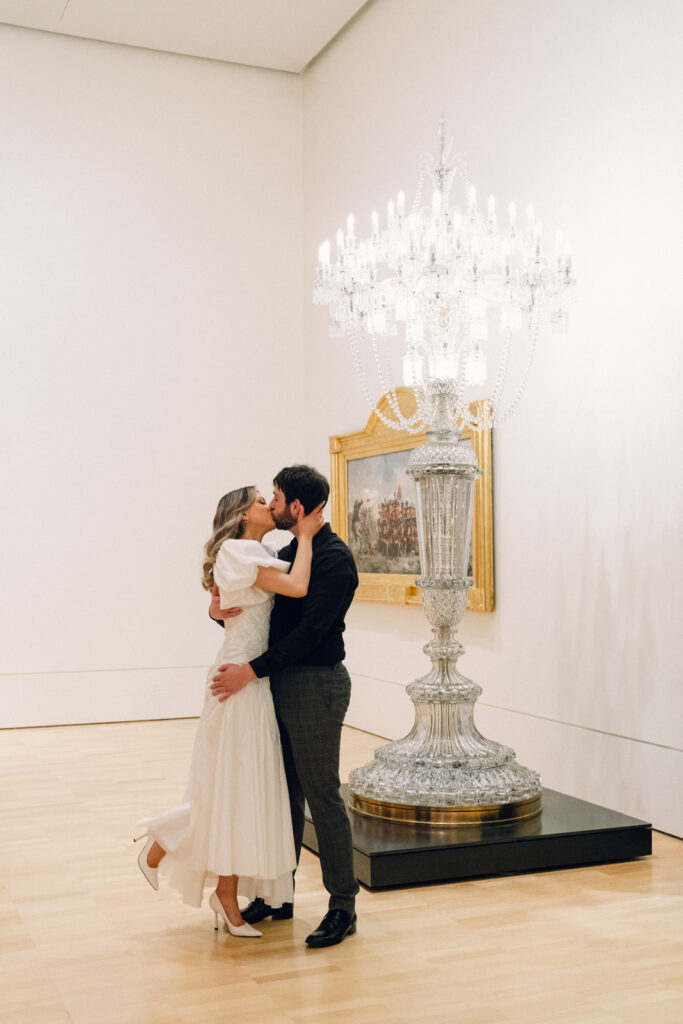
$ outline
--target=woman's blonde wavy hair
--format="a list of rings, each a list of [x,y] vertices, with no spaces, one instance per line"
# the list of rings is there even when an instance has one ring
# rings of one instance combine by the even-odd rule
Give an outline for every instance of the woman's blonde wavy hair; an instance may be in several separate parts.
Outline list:
[[[213,522],[213,533],[204,548],[204,559],[202,567],[202,586],[207,590],[211,590],[214,584],[214,575],[213,570],[218,552],[224,540],[231,538],[240,538],[244,528],[243,515],[256,499],[258,492],[255,486],[248,486],[231,491],[224,495],[219,501]]]

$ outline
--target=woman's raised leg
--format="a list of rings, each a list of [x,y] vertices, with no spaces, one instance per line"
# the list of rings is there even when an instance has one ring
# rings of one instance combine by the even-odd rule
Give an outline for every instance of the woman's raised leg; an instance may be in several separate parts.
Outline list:
[[[146,859],[147,865],[151,868],[157,868],[166,853],[158,842],[154,841],[148,851]]]

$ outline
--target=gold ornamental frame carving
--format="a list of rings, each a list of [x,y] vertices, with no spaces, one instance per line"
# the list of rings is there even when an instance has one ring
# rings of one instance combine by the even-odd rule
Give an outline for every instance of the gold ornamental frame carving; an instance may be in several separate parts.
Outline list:
[[[426,432],[412,434],[407,431],[396,431],[384,425],[373,410],[363,431],[330,437],[331,475],[331,507],[332,529],[348,543],[348,484],[347,463],[352,460],[401,451],[408,451],[426,443]],[[461,436],[469,441],[476,454],[482,474],[475,483],[472,534],[472,557],[473,583],[468,595],[467,610],[490,612],[494,611],[492,484],[492,453],[491,430],[476,431],[464,429]],[[415,575],[403,574],[359,573],[359,588],[355,596],[356,600],[397,604],[421,604],[420,592],[415,585]],[[396,388],[396,395],[401,409],[408,417],[415,409],[414,393],[408,388]],[[393,414],[386,394],[377,404],[378,409],[389,417]],[[473,402],[471,408],[479,415],[485,410],[485,401]]]

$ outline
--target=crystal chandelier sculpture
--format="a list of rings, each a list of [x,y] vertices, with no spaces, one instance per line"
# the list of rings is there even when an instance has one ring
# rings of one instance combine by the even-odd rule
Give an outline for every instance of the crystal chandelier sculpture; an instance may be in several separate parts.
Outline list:
[[[373,760],[350,774],[351,806],[361,813],[388,819],[443,825],[529,817],[540,810],[541,790],[539,774],[517,763],[514,750],[481,736],[474,723],[474,705],[483,690],[459,672],[456,664],[464,649],[455,636],[466,605],[474,484],[480,473],[473,450],[461,442],[460,428],[486,429],[503,422],[514,413],[524,393],[539,336],[545,322],[564,322],[574,287],[570,253],[558,235],[553,256],[545,254],[542,226],[529,206],[524,227],[519,227],[514,203],[509,204],[507,228],[498,225],[494,198],[489,198],[485,215],[478,210],[475,188],[468,186],[464,162],[450,159],[452,140],[440,122],[438,161],[423,156],[419,183],[411,211],[406,215],[404,193],[388,203],[386,227],[381,231],[377,213],[372,213],[370,237],[356,240],[354,217],[347,218],[346,232],[338,231],[334,260],[329,241],[320,246],[314,303],[330,305],[331,334],[347,337],[365,396],[373,407],[366,363],[374,361],[382,394],[388,394],[390,415],[375,407],[376,414],[388,427],[418,433],[427,428],[427,443],[413,451],[407,472],[416,483],[421,576],[416,581],[434,637],[423,649],[433,663],[430,672],[406,687],[415,709],[415,722],[408,736],[377,749]],[[408,416],[401,410],[390,370],[401,356],[403,383],[415,391],[416,411]],[[466,206],[462,212],[450,206],[451,189],[459,176],[465,185]],[[491,379],[484,412],[472,413],[469,401]],[[527,348],[510,397],[509,372],[521,349]],[[425,178],[432,183],[431,203],[422,205]]]

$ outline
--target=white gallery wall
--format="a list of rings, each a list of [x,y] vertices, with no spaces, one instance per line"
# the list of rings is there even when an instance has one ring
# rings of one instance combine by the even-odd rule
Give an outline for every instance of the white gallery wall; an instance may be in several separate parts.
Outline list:
[[[569,332],[540,349],[525,402],[494,438],[496,612],[465,615],[461,669],[485,687],[476,718],[483,733],[516,747],[521,762],[540,770],[545,785],[646,818],[662,829],[680,834],[681,749],[680,366],[681,74],[677,50],[683,9],[672,0],[373,0],[302,77],[0,27],[0,727],[196,715],[216,636],[197,577],[215,502],[224,490],[252,481],[267,489],[274,469],[300,459],[328,469],[328,435],[361,429],[368,416],[345,343],[328,339],[326,311],[310,305],[317,246],[355,211],[358,229],[402,187],[411,203],[421,154],[433,148],[438,120],[444,113],[481,196],[534,204],[549,233],[561,226],[573,243],[579,288]],[[413,717],[402,687],[429,667],[420,647],[430,635],[421,609],[355,604],[348,617],[348,661],[355,685],[348,723],[391,738],[408,731]]]
[[[0,573],[0,727],[194,715],[201,707],[206,667],[218,646],[218,629],[207,620],[207,595],[199,586],[201,554],[218,498],[227,490],[250,482],[267,489],[281,463],[303,457],[301,352],[302,316],[301,242],[302,84],[297,76],[0,26]]]
[[[434,151],[437,122],[444,113],[483,204],[492,192],[502,212],[513,199],[521,211],[532,201],[551,241],[558,226],[572,241],[579,294],[567,337],[551,337],[539,353],[527,395],[517,415],[494,434],[495,614],[467,613],[460,632],[467,651],[459,667],[485,687],[476,718],[481,731],[516,748],[520,761],[541,771],[544,785],[651,820],[658,828],[682,834],[681,513],[681,254],[681,41],[683,7],[667,0],[578,0],[570,5],[540,0],[375,0],[304,75],[305,268],[310,280],[319,244],[355,213],[357,236],[369,233],[371,210],[386,216],[386,201],[403,188],[411,205],[422,153]],[[355,685],[348,723],[391,738],[404,734],[412,723],[412,707],[402,687],[429,668],[421,647],[430,634],[420,609],[355,604],[348,619],[348,662]],[[328,340],[326,310],[306,305],[306,406],[319,431],[310,442],[310,459],[321,467],[328,465],[327,436],[362,429],[368,417],[345,342]]]

